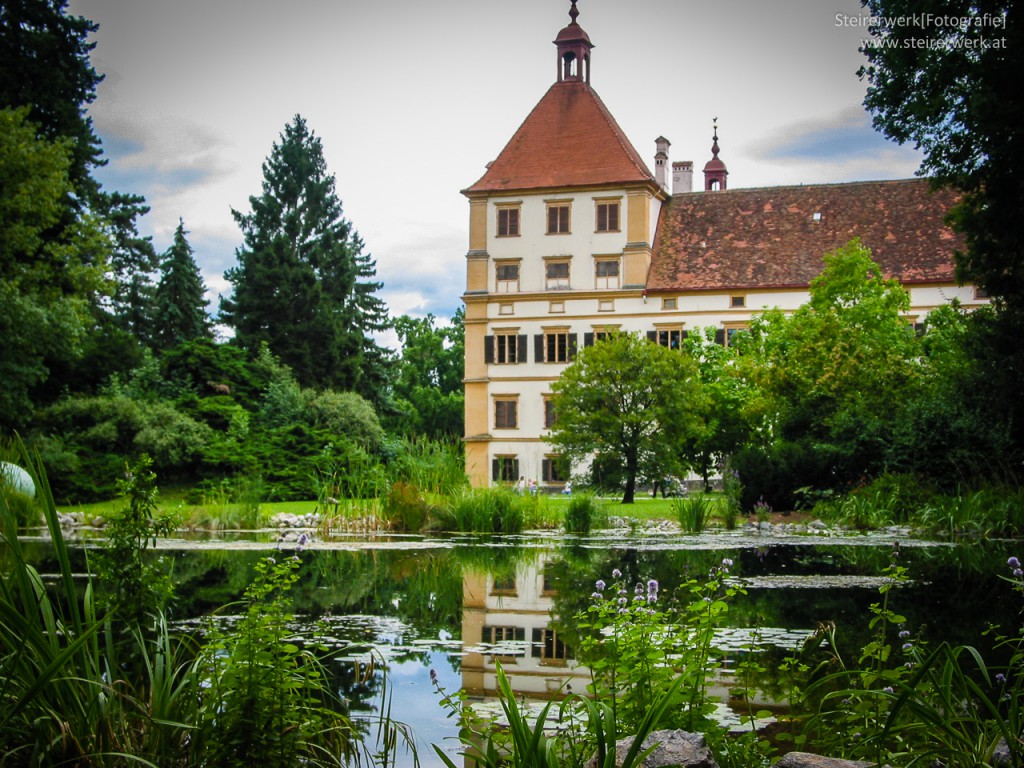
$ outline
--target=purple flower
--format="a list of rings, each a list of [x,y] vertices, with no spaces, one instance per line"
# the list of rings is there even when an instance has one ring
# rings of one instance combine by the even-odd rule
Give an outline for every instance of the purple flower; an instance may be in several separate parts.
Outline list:
[[[734,563],[733,559],[728,558],[724,558],[721,563],[723,568],[727,568],[731,567]]]
[[[1007,561],[1007,565],[1012,569],[1018,569],[1022,566],[1018,558],[1012,555]]]
[[[430,678],[432,684],[437,685],[438,683],[438,675],[435,669],[431,668],[429,672]]]
[[[890,686],[886,686],[881,690],[885,693],[890,694],[894,692],[894,689]]]
[[[596,581],[595,587],[598,592],[602,592],[606,587],[606,583],[600,579]]]
[[[594,600],[599,600],[603,599],[603,595],[599,592],[593,592],[591,596]]]
[[[913,644],[908,642],[903,644],[902,649],[904,651],[908,651],[913,649]]]
[[[620,607],[624,607],[628,605],[628,599],[625,597],[620,597],[617,602]]]
[[[1017,578],[1019,578],[1024,577],[1024,572],[1021,568],[1017,568],[1016,570],[1015,568],[1012,575]]]
[[[909,637],[911,633],[907,630],[901,630],[898,635],[901,639],[905,639]]]
[[[617,568],[615,568],[612,572],[612,577],[615,579],[619,579],[622,575],[621,571]]]
[[[997,673],[995,677],[995,682],[1000,686],[1004,685],[1006,681],[1006,676],[1002,673]]]

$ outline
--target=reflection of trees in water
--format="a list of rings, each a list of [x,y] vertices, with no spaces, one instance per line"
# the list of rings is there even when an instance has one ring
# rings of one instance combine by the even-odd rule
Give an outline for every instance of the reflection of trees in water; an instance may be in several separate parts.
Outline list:
[[[557,588],[554,603],[555,626],[572,645],[580,644],[574,617],[587,610],[598,578],[610,583],[612,569],[619,568],[627,584],[657,579],[663,595],[673,595],[688,578],[703,579],[724,556],[734,560],[730,575],[739,579],[779,574],[806,578],[804,588],[751,588],[732,602],[723,622],[728,627],[769,627],[812,630],[821,622],[834,621],[838,628],[836,640],[845,659],[854,659],[870,640],[870,605],[881,600],[877,586],[854,586],[839,588],[811,588],[815,576],[878,576],[889,563],[893,552],[890,544],[869,545],[870,538],[861,546],[775,542],[761,547],[712,550],[650,550],[565,547],[547,569]],[[911,583],[896,590],[889,601],[896,611],[907,617],[907,628],[932,640],[989,648],[992,639],[982,635],[992,622],[1010,628],[1016,626],[1017,606],[1000,596],[1009,596],[1008,586],[998,578],[1009,555],[1022,548],[1014,542],[978,542],[953,546],[902,546],[899,559],[908,567]],[[758,655],[758,663],[765,668],[756,683],[759,689],[774,695],[784,689],[779,666],[793,651],[768,645]]]

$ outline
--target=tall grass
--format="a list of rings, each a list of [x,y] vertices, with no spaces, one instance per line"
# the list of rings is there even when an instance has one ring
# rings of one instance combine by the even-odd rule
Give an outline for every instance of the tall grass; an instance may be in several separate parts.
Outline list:
[[[389,765],[398,741],[412,739],[402,725],[381,717],[375,750],[354,724],[323,671],[315,649],[299,647],[291,638],[284,600],[298,570],[297,554],[267,558],[246,595],[245,616],[234,628],[210,635],[204,643],[173,634],[159,612],[145,627],[122,616],[118,602],[101,615],[90,576],[83,581],[75,573],[43,468],[25,456],[35,480],[56,563],[56,581],[49,587],[24,555],[15,514],[4,493],[0,493],[0,548],[5,560],[0,579],[0,765],[35,766],[75,765],[83,768],[137,765],[196,766],[203,768],[234,766],[343,766],[363,758],[370,764]]]
[[[466,490],[452,497],[447,507],[438,512],[438,524],[443,530],[476,533],[520,533],[523,529],[535,497],[519,495],[505,488],[485,488],[487,489]]]
[[[589,494],[576,494],[570,498],[564,512],[564,526],[567,533],[584,534],[589,532],[595,527],[601,527],[607,524],[608,515],[606,509],[597,498]]]
[[[672,508],[681,529],[686,532],[697,533],[704,531],[710,519],[713,505],[711,500],[706,496],[697,494],[672,500]]]

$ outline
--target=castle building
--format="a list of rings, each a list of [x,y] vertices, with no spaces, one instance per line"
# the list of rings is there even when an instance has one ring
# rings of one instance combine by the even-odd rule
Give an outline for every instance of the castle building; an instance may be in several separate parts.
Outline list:
[[[577,21],[576,0],[571,0],[570,23],[557,34],[557,78],[480,179],[464,190],[470,210],[465,307],[465,467],[475,487],[534,478],[542,488],[558,487],[566,481],[545,438],[554,420],[549,388],[580,349],[611,329],[639,333],[657,343],[673,346],[694,329],[714,327],[719,343],[728,344],[731,333],[748,325],[752,316],[769,307],[793,311],[809,299],[809,282],[823,269],[823,255],[859,236],[888,276],[898,279],[910,293],[909,322],[920,322],[931,309],[957,298],[965,307],[985,303],[973,288],[955,283],[953,252],[960,239],[942,222],[954,199],[950,192],[932,192],[926,179],[736,189],[727,187],[728,170],[720,155],[716,123],[702,191],[693,191],[693,162],[669,160],[670,141],[656,138],[653,175],[591,85],[593,43]]]

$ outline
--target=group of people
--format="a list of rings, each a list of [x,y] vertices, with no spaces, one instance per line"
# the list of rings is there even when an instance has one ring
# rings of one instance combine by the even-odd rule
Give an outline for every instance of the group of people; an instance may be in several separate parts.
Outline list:
[[[536,494],[538,490],[538,485],[535,479],[526,480],[522,475],[515,486],[515,493],[522,495],[526,493]],[[565,495],[571,495],[572,491],[571,481],[567,481],[563,487],[562,493]]]

